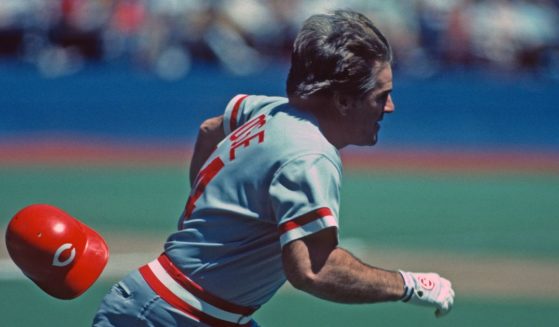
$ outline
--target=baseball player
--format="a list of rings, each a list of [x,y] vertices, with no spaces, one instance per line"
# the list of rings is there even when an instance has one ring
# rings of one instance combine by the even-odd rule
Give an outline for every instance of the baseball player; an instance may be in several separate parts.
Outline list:
[[[287,279],[294,287],[324,299],[346,303],[368,303],[397,300],[432,307],[438,317],[448,313],[452,307],[454,295],[450,282],[435,273],[418,273],[380,269],[363,263],[338,245],[339,207],[342,167],[339,150],[348,145],[375,145],[383,114],[395,111],[390,93],[392,88],[391,49],[384,36],[364,15],[349,11],[336,11],[332,14],[311,16],[305,23],[295,41],[287,84],[288,98],[247,95],[237,95],[228,103],[222,116],[209,119],[202,124],[193,155],[191,169],[192,189],[178,224],[178,230],[168,237],[161,256],[133,272],[115,285],[103,301],[94,319],[94,326],[256,326],[251,315],[272,297]]]

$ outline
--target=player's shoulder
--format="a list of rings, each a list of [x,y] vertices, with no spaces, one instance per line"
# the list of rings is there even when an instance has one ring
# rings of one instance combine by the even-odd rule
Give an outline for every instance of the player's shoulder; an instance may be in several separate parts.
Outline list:
[[[270,126],[266,129],[270,132],[270,145],[277,151],[282,154],[285,159],[306,156],[321,156],[326,157],[337,166],[341,166],[341,161],[338,150],[329,142],[321,131],[317,119],[311,114],[303,111],[291,106],[288,103],[283,106],[279,107],[269,113]]]
[[[278,96],[273,96],[238,94],[231,99],[225,112],[230,112],[230,120],[234,122],[246,122],[264,114],[265,136],[265,141],[267,145],[267,151],[274,153],[274,157],[295,157],[307,154],[318,154],[326,156],[336,163],[340,162],[338,150],[331,144],[327,140],[320,130],[317,119],[311,114],[292,106],[287,98]]]
[[[284,104],[288,102],[288,99],[284,97],[278,96],[255,95],[247,95],[243,102],[245,102],[245,105],[250,106],[259,107],[263,107],[273,105],[275,106]]]
[[[224,116],[224,131],[226,135],[230,133],[240,126],[246,123],[250,120],[262,114],[265,114],[277,107],[288,102],[287,98],[256,95],[238,94],[229,101],[225,109]]]
[[[243,94],[238,94],[231,98],[227,105],[227,108],[231,108],[231,110],[243,112],[258,112],[262,109],[270,109],[288,102],[288,98],[277,96],[255,95]]]

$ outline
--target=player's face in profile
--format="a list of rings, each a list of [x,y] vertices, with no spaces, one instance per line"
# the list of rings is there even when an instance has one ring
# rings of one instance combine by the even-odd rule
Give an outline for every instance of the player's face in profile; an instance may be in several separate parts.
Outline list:
[[[389,64],[383,64],[378,72],[377,86],[362,97],[354,100],[351,109],[350,118],[352,122],[353,128],[350,132],[350,144],[359,145],[374,145],[377,141],[377,135],[380,128],[379,122],[382,120],[385,113],[389,113],[394,111],[395,107],[390,94],[392,90],[392,71]]]

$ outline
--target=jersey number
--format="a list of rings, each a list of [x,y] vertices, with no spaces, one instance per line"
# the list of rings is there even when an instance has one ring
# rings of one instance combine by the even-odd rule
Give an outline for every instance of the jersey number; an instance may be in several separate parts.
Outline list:
[[[191,215],[195,207],[195,203],[198,199],[203,193],[207,185],[217,174],[224,166],[224,164],[220,157],[217,157],[211,161],[204,169],[200,171],[196,179],[194,186],[194,190],[189,197],[185,208],[184,219],[188,219]]]
[[[224,163],[220,157],[216,157],[203,169],[198,174],[193,187],[193,191],[188,199],[182,219],[180,219],[178,228],[181,229],[184,221],[190,217],[195,208],[195,204],[204,192],[207,185],[218,173],[224,166]],[[229,150],[230,158],[232,162],[236,157],[236,150],[241,147],[247,148],[253,139],[256,139],[258,143],[262,143],[264,139],[264,131],[262,130],[256,133],[251,133],[256,129],[262,128],[266,121],[264,115],[260,115],[240,127],[230,135],[231,146]]]

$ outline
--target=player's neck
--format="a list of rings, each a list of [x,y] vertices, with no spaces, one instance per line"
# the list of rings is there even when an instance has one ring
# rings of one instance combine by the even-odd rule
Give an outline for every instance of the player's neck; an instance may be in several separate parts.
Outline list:
[[[340,132],[343,130],[340,125],[340,122],[336,119],[331,119],[333,117],[323,116],[321,117],[317,117],[319,123],[319,127],[322,133],[329,142],[338,149],[341,149],[348,145],[348,144],[345,140],[344,134]]]
[[[338,149],[340,149],[348,145],[342,132],[343,130],[340,119],[341,119],[331,107],[333,103],[331,99],[317,97],[315,98],[305,100],[295,99],[290,99],[291,104],[300,109],[313,114],[317,118],[321,132],[329,142]]]

